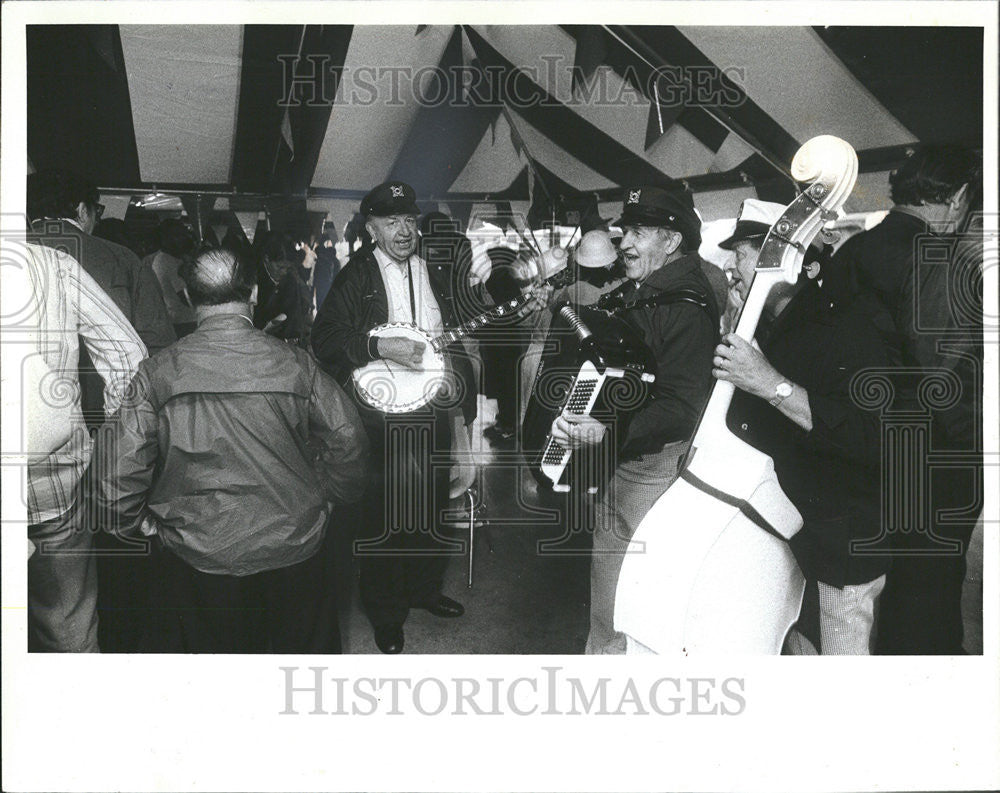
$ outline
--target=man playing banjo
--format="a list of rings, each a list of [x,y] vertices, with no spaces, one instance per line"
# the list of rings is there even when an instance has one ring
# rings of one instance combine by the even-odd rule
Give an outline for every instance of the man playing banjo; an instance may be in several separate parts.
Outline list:
[[[410,608],[422,608],[439,617],[460,617],[464,612],[462,605],[440,593],[447,560],[447,541],[438,534],[438,515],[448,505],[450,465],[432,461],[432,455],[451,448],[452,418],[460,398],[464,424],[469,425],[475,416],[475,390],[471,367],[460,343],[444,349],[445,365],[456,375],[457,386],[425,407],[390,416],[361,404],[360,411],[371,441],[374,467],[364,502],[362,533],[366,540],[357,547],[361,570],[360,588],[362,603],[373,626],[377,647],[386,654],[403,651],[403,623]],[[360,210],[375,245],[358,250],[337,277],[313,324],[312,345],[317,358],[346,388],[354,370],[380,360],[385,362],[388,379],[392,376],[391,362],[413,370],[422,368],[426,344],[412,339],[369,333],[383,323],[411,323],[433,337],[456,323],[445,299],[447,284],[440,282],[416,253],[418,235],[416,195],[411,186],[394,180],[375,187],[361,202]]]

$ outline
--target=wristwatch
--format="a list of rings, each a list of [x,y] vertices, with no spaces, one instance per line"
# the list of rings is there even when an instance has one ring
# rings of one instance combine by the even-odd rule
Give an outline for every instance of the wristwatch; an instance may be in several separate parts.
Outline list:
[[[770,401],[770,405],[777,407],[786,399],[792,395],[793,391],[793,387],[789,382],[781,381],[775,388],[775,395]]]

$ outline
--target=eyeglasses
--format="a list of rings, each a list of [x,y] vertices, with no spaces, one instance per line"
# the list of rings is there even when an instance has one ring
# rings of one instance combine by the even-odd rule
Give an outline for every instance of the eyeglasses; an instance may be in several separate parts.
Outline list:
[[[104,204],[97,203],[93,205],[97,220],[100,220],[104,214],[105,208]]]

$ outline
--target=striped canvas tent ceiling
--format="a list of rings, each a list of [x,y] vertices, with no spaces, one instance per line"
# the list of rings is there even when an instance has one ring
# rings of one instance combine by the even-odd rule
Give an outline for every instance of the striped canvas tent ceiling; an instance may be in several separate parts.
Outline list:
[[[707,219],[733,214],[734,200],[749,194],[785,201],[791,186],[782,172],[800,143],[821,132],[842,136],[859,150],[862,173],[849,210],[880,209],[886,205],[886,173],[915,141],[952,141],[981,147],[982,31],[965,28],[792,28],[561,26],[192,26],[122,25],[118,26],[33,26],[28,29],[28,153],[34,167],[72,167],[110,191],[172,190],[226,196],[233,209],[256,209],[279,196],[298,197],[345,217],[368,188],[389,178],[409,180],[424,198],[452,208],[484,200],[526,201],[534,190],[559,194],[594,193],[607,208],[625,185],[685,178]]]

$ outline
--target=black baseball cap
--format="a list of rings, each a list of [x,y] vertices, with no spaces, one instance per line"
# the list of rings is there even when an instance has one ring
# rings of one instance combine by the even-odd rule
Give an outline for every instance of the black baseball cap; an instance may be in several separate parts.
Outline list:
[[[379,185],[371,190],[361,201],[360,210],[361,214],[366,217],[371,215],[383,217],[394,215],[419,215],[420,212],[416,204],[416,193],[410,185],[400,181],[391,181]]]

